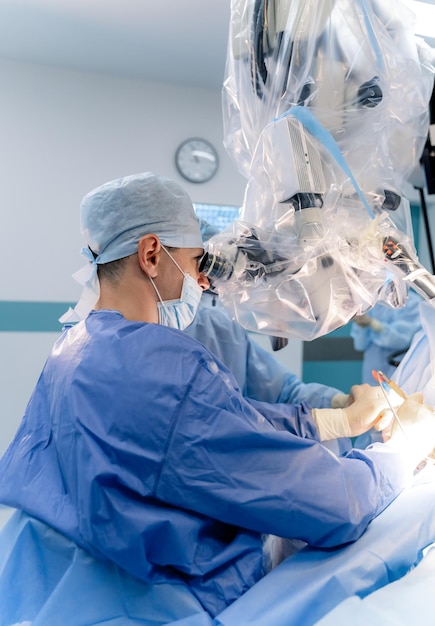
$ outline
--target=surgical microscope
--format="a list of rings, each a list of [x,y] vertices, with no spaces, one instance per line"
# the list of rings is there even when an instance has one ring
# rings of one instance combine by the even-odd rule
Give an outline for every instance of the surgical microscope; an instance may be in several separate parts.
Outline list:
[[[223,95],[225,146],[240,172],[248,179],[239,220],[208,241],[200,269],[211,278],[226,309],[247,329],[281,338],[297,337],[307,341],[331,332],[367,310],[380,300],[395,308],[405,304],[409,286],[429,301],[435,299],[435,278],[419,261],[413,243],[409,203],[402,190],[405,179],[417,162],[427,137],[434,68],[423,42],[417,40],[412,31],[409,8],[394,0],[268,0],[232,0],[230,33]]]

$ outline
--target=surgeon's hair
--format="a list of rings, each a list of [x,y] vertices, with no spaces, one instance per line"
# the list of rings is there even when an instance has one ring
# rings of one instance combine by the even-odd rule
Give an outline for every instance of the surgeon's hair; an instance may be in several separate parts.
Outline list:
[[[126,260],[129,257],[125,257],[103,264],[97,264],[97,273],[99,281],[104,280],[115,286],[119,283],[123,275],[125,270]],[[95,260],[98,255],[90,248],[89,248]]]
[[[108,282],[113,286],[117,286],[120,282],[125,271],[126,261],[128,257],[124,257],[104,264],[97,264],[97,273],[99,280],[104,280]]]

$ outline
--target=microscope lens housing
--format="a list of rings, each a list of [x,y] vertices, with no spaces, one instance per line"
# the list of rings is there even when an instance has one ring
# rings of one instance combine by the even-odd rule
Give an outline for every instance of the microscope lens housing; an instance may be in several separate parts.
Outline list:
[[[226,280],[230,279],[234,269],[234,265],[225,258],[206,252],[203,256],[200,262],[199,271],[204,274],[207,278],[216,280],[217,279],[222,279]]]

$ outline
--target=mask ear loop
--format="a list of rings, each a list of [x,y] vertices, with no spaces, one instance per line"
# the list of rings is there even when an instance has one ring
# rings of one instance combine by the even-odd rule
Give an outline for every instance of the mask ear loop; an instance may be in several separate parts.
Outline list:
[[[161,304],[164,305],[163,301],[159,292],[155,284],[153,279],[149,276],[148,277],[156,293]]]
[[[174,263],[180,271],[184,277],[186,275],[185,273],[163,244],[161,244],[162,249],[164,250],[169,257]],[[164,302],[155,284],[153,279],[149,276],[148,277],[155,291],[162,306],[164,306]]]
[[[161,244],[162,249],[163,249],[172,261],[180,271],[184,277],[186,274],[182,269],[175,259],[169,252],[163,244]]]

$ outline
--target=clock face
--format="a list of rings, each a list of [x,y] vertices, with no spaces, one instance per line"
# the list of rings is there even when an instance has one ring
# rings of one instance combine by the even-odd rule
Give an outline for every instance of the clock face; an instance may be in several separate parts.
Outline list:
[[[194,183],[203,183],[211,179],[217,172],[219,163],[217,151],[211,143],[206,140],[199,138],[192,138],[183,142],[178,148],[176,152],[175,159],[176,166],[180,174],[188,181]]]

